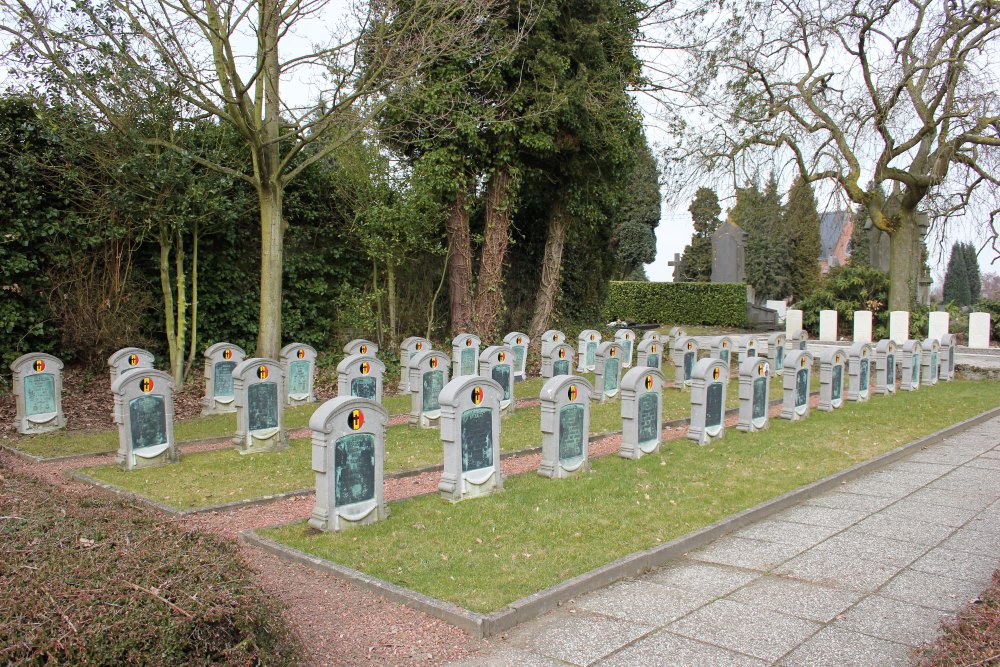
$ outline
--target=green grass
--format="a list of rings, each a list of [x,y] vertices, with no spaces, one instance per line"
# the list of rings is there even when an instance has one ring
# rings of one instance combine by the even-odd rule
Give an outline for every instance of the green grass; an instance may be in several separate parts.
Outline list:
[[[452,505],[434,495],[390,503],[391,516],[386,521],[338,534],[318,533],[302,522],[262,532],[267,536],[295,548],[474,611],[487,612],[633,552],[652,547],[998,405],[1000,381],[947,383],[860,404],[851,403],[833,413],[814,412],[802,422],[775,420],[767,431],[747,435],[731,429],[723,440],[701,448],[683,439],[669,443],[661,453],[635,462],[612,456],[594,460],[591,472],[568,480],[552,480],[529,474],[507,479],[503,493]]]

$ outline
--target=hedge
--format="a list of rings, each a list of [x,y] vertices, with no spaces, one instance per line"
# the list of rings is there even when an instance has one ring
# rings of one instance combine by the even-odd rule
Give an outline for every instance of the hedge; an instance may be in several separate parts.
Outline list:
[[[604,308],[605,320],[620,319],[644,323],[651,322],[690,325],[706,325],[740,327],[747,326],[747,311],[748,307],[746,285],[741,283],[664,282],[612,281]]]

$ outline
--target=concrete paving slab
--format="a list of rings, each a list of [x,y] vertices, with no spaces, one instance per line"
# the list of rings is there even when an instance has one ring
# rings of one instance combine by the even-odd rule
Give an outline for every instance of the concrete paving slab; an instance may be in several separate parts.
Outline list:
[[[865,598],[845,613],[841,619],[833,623],[833,627],[855,631],[889,641],[900,643],[915,647],[935,638],[938,634],[940,621],[945,615],[941,611],[875,595]]]
[[[1000,471],[981,468],[974,468],[965,466],[939,478],[929,485],[932,488],[942,488],[961,492],[968,491],[996,497],[1000,497]]]
[[[736,537],[781,543],[799,546],[805,549],[813,546],[839,532],[839,528],[824,526],[773,520],[764,520],[751,525],[733,534]]]
[[[838,491],[824,494],[810,499],[805,504],[858,511],[867,514],[875,513],[895,501],[894,499],[879,496],[863,495]]]
[[[938,448],[930,448],[907,457],[907,460],[918,462],[938,463],[952,465],[962,465],[976,456],[976,453],[967,453],[954,451]]]
[[[968,462],[967,465],[978,468],[990,469],[1000,471],[1000,458],[992,458],[981,456]]]
[[[867,475],[840,486],[840,491],[855,494],[877,496],[897,500],[906,496],[924,486],[924,482],[910,481],[903,483],[897,483],[891,479],[871,475]]]
[[[809,639],[778,663],[783,667],[887,667],[891,665],[908,665],[911,648],[905,645],[880,639],[837,627],[828,626]]]
[[[990,580],[993,573],[1000,565],[1000,560],[996,556],[992,557],[940,547],[936,547],[914,562],[911,566],[914,570],[931,573],[958,579],[963,579],[975,582],[985,586]]]
[[[733,537],[725,537],[700,550],[691,553],[689,557],[693,559],[738,567],[763,571],[767,571],[784,562],[802,552],[805,548],[792,545]]]
[[[484,651],[481,655],[473,656],[457,661],[445,663],[444,667],[564,667],[566,663],[534,653],[525,651],[507,645],[500,644],[495,647]]]
[[[959,528],[940,545],[949,549],[974,553],[988,557],[996,557],[1000,552],[1000,533],[979,531],[969,528]],[[1000,568],[1000,561],[997,566]]]
[[[855,527],[834,536],[817,546],[816,551],[822,553],[830,553],[848,557],[854,557],[899,567],[903,567],[911,563],[926,552],[929,546],[897,540],[861,531]]]
[[[995,448],[985,452],[980,456],[983,458],[1000,459],[1000,449]]]
[[[605,617],[600,615],[578,612],[574,614],[561,610],[543,617],[534,622],[516,628],[510,633],[508,641],[514,647],[534,653],[564,661],[574,665],[587,666],[616,651],[637,638],[651,631],[652,627]]]
[[[597,663],[597,667],[635,667],[644,666],[667,667],[766,667],[767,662],[668,632],[661,631],[640,639],[617,653]]]
[[[659,569],[648,576],[648,580],[654,582],[698,593],[702,593],[715,597],[721,597],[761,577],[760,573],[716,564],[685,560],[676,565]]]
[[[775,569],[774,574],[792,577],[835,588],[869,593],[876,590],[900,571],[900,567],[882,563],[812,549],[804,553]]]
[[[843,529],[854,524],[870,514],[852,510],[806,505],[799,505],[774,515],[775,520],[801,523]]]
[[[894,539],[932,546],[944,539],[955,529],[953,527],[930,523],[908,518],[880,513],[871,516],[858,523],[855,527],[861,531]]]
[[[618,583],[577,600],[576,608],[632,622],[636,622],[651,626],[659,626],[674,620],[710,602],[715,596],[693,592],[645,581],[632,580]]]
[[[975,510],[923,503],[906,498],[882,510],[879,514],[884,514],[903,517],[953,527],[959,527],[970,521],[979,513]]]
[[[979,583],[932,574],[925,572],[907,569],[894,578],[880,590],[880,594],[886,597],[948,612],[955,613],[970,601],[976,598],[983,588]]]
[[[914,461],[905,458],[905,460],[895,463],[887,467],[886,470],[893,471],[907,472],[941,476],[950,472],[956,468],[956,464]]]
[[[855,591],[839,590],[802,581],[774,576],[765,576],[747,586],[732,593],[728,599],[784,613],[805,619],[823,622],[829,622],[861,598],[863,594]]]
[[[729,600],[718,600],[667,626],[669,631],[766,660],[775,661],[821,628],[820,624],[777,612]]]
[[[961,492],[944,489],[924,488],[915,492],[905,499],[910,502],[922,504],[940,505],[980,511],[989,506],[994,500],[994,496],[981,494],[971,494],[967,492]]]

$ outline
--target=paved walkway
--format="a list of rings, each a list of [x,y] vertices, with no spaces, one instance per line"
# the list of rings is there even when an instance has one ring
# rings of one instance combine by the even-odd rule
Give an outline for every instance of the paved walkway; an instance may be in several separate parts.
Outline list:
[[[686,667],[745,667],[769,665],[850,667],[909,665],[911,649],[937,637],[940,619],[950,616],[985,588],[994,570],[1000,567],[1000,421],[999,417],[902,460],[732,534],[640,578],[624,581],[586,596],[514,629],[506,639],[491,639],[488,652],[452,665],[572,665]]]

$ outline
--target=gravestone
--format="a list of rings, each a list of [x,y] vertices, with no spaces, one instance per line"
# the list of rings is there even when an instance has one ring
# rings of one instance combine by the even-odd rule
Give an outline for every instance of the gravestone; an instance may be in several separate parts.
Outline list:
[[[675,373],[674,386],[679,389],[685,389],[690,386],[695,363],[697,361],[698,343],[694,337],[686,336],[680,336],[674,341],[671,353],[671,360],[675,367]]]
[[[782,333],[774,333],[769,336],[768,343],[768,352],[767,357],[771,362],[771,368],[775,374],[779,373],[783,370],[784,362],[784,356],[786,352],[786,336]]]
[[[758,356],[758,353],[756,337],[751,335],[745,335],[738,339],[739,362],[741,363],[747,359]]]
[[[641,341],[637,344],[636,366],[640,366],[659,369],[662,367],[663,344],[659,341],[650,339]]]
[[[896,392],[896,363],[897,347],[895,342],[890,339],[883,339],[878,342],[875,347],[876,370],[875,381],[875,393],[879,395],[887,395]]]
[[[452,502],[489,494],[502,488],[501,450],[500,435],[501,428],[500,401],[503,394],[502,388],[492,379],[468,376],[461,376],[450,381],[441,392],[441,424],[440,433],[444,448],[444,468],[439,486],[441,496]]]
[[[541,411],[542,453],[538,473],[543,476],[553,478],[567,477],[589,469],[588,455],[589,447],[590,401],[593,390],[590,384],[580,376],[562,375],[547,380],[540,391]]]
[[[347,356],[358,355],[362,355],[377,356],[379,349],[378,345],[371,341],[364,339],[354,339],[349,342],[343,347],[343,351]]]
[[[778,322],[783,324],[788,307],[786,300],[765,300],[765,307],[777,312]]]
[[[433,350],[423,350],[410,360],[411,409],[409,422],[424,428],[436,428],[440,417],[440,393],[449,380],[449,359],[444,353]]]
[[[836,342],[838,339],[838,312],[835,310],[821,310],[819,314],[819,340],[826,342]]]
[[[310,418],[309,425],[312,432],[312,469],[315,473],[316,487],[316,502],[308,523],[313,528],[325,532],[338,531],[353,527],[370,524],[388,517],[389,511],[383,492],[385,449],[385,434],[389,416],[385,408],[377,402],[353,396],[339,396],[322,404]],[[349,358],[374,358],[374,355],[351,355]]]
[[[688,335],[685,329],[678,326],[671,328],[666,336],[657,338],[664,346],[666,350],[672,348],[673,343],[680,337]]]
[[[541,374],[543,378],[548,378],[563,375],[572,375],[575,364],[575,351],[573,347],[566,343],[559,343],[550,348],[547,353],[542,356]]]
[[[767,428],[769,419],[769,395],[771,368],[772,362],[762,357],[747,359],[739,365],[739,415],[736,427],[740,431],[753,432]]]
[[[802,330],[803,314],[800,309],[788,309],[786,312],[785,325],[786,323],[786,337],[790,340],[797,337]]]
[[[793,421],[806,418],[809,412],[810,388],[810,372],[813,362],[813,354],[803,350],[793,350],[786,355],[785,364],[782,375],[783,381],[783,402],[782,409],[780,414],[781,418]]]
[[[627,372],[622,379],[621,397],[622,437],[619,454],[623,458],[638,459],[645,455],[658,451],[662,442],[662,427],[663,423],[662,394],[666,380],[661,372],[655,368],[637,366]]]
[[[728,219],[723,224],[719,225],[711,237],[712,255],[712,262],[711,283],[742,283],[746,282],[745,269],[745,249],[747,233]]]
[[[384,390],[384,375],[386,368],[383,362],[371,354],[356,354],[345,357],[337,366],[338,380],[338,395],[342,397],[355,397],[370,400],[381,404]]]
[[[514,363],[515,359],[513,351],[508,345],[490,346],[481,353],[479,360],[480,377],[493,379],[503,389],[500,402],[501,414],[505,416],[514,414],[515,409],[514,380]]]
[[[170,374],[150,368],[138,368],[126,372],[118,377],[111,387],[115,405],[114,418],[119,427],[119,447],[115,461],[127,471],[178,462],[178,456],[173,428],[173,384]]]
[[[620,329],[615,332],[615,342],[619,344],[622,348],[623,352],[622,363],[623,361],[623,368],[632,368],[633,350],[635,343],[635,333],[629,329]]]
[[[991,315],[987,312],[974,312],[969,314],[969,329],[968,344],[970,348],[983,349],[989,348],[990,342],[990,327]]]
[[[714,439],[723,437],[725,429],[726,393],[728,382],[728,365],[719,359],[702,359],[697,362],[693,371],[691,389],[691,416],[686,438],[696,441],[699,445],[704,445]]]
[[[602,343],[602,338],[601,334],[595,330],[583,330],[578,336],[578,343],[577,356],[578,366],[577,370],[580,372],[593,372],[596,367],[596,355],[598,346]]]
[[[871,394],[870,390],[872,379],[875,373],[874,360],[874,347],[868,342],[855,342],[848,350],[848,380],[847,397],[848,401],[861,402],[868,400]]]
[[[204,353],[205,395],[202,402],[203,406],[202,415],[229,413],[235,412],[235,397],[233,383],[232,372],[236,365],[244,360],[246,356],[245,352],[239,347],[226,342],[221,342],[208,347]]]
[[[562,331],[556,330],[546,330],[541,337],[541,355],[544,357],[555,345],[567,343],[566,335]]]
[[[410,379],[409,364],[409,360],[418,353],[424,351],[432,349],[432,344],[428,339],[416,336],[412,336],[404,339],[400,345],[400,375],[399,392],[404,393],[411,391],[409,383]]]
[[[237,429],[235,441],[240,454],[246,454],[280,450],[288,447],[288,440],[283,418],[286,392],[283,366],[274,360],[262,358],[249,358],[237,365],[233,371],[235,402],[237,410]]]
[[[110,380],[112,384],[121,375],[130,370],[138,368],[153,368],[154,359],[154,355],[148,351],[139,348],[131,347],[127,347],[119,350],[114,353],[109,357],[108,362],[110,370]]]
[[[916,340],[908,339],[901,345],[901,360],[900,389],[906,391],[914,391],[920,388],[920,380],[921,361],[923,350],[920,341]]]
[[[798,334],[794,336],[789,336],[786,340],[786,347],[790,350],[797,350],[804,351],[808,349],[808,342],[809,336],[806,331],[803,330],[798,332]]]
[[[737,340],[730,336],[724,335],[715,337],[710,340],[710,357],[714,359],[720,359],[725,363],[728,371],[730,364],[736,361],[732,357],[737,348]]]
[[[844,384],[847,359],[847,353],[839,348],[827,348],[820,354],[820,395],[817,409],[824,411],[830,411],[842,407],[844,398]]]
[[[900,347],[905,341],[909,339],[909,311],[890,311],[889,337]]]
[[[63,362],[54,356],[42,352],[23,355],[11,363],[10,368],[13,374],[13,388],[16,406],[16,430],[22,434],[36,434],[61,429],[67,424],[62,408],[62,374]]]
[[[955,372],[955,350],[957,343],[957,339],[955,335],[948,333],[941,336],[941,347],[939,353],[939,369],[939,379],[946,381],[953,381]]]
[[[938,339],[934,338],[928,338],[922,342],[922,354],[920,375],[922,384],[930,386],[936,385],[939,379],[940,357],[940,343]]]
[[[949,333],[950,325],[950,314],[946,311],[935,311],[928,314],[928,338],[932,338],[940,341],[941,338],[944,334]]]
[[[871,311],[855,311],[853,323],[853,342],[858,343],[872,343],[873,315]]]
[[[592,398],[602,403],[617,396],[620,390],[620,380],[622,373],[622,360],[624,353],[620,345],[614,342],[608,341],[601,344],[596,353],[595,384]]]
[[[316,350],[307,344],[297,343],[292,343],[280,349],[279,358],[283,369],[287,387],[287,406],[298,406],[308,404],[316,401],[313,388],[315,372]]]
[[[481,339],[477,336],[467,333],[461,333],[452,340],[452,377],[463,375],[479,375],[478,363],[480,352]]]
[[[644,341],[651,340],[662,341],[663,335],[656,330],[645,330],[642,335],[641,340]],[[678,328],[676,327],[670,331],[678,330]]]
[[[530,339],[526,334],[519,332],[511,332],[504,337],[504,342],[512,348],[515,357],[514,364],[515,380],[523,380],[526,378],[526,364],[528,349],[530,345]]]

